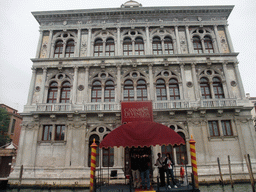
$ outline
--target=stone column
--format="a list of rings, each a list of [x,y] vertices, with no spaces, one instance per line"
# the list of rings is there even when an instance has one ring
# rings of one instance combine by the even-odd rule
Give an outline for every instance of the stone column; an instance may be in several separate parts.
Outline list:
[[[218,49],[217,52],[220,53],[221,51],[221,47],[220,38],[218,32],[217,25],[214,25],[214,30],[216,38],[217,45]]]
[[[186,84],[185,73],[184,67],[185,65],[183,62],[180,66],[181,71],[181,75],[182,85],[183,89],[179,91],[181,92],[182,90],[183,94],[183,100],[187,100],[188,95],[187,94]]]
[[[187,40],[188,50],[189,53],[194,53],[192,44],[190,36],[189,29],[188,25],[185,26]]]
[[[203,48],[203,53],[206,53],[206,51],[204,42],[204,38],[201,39],[202,50]]]
[[[200,94],[198,83],[196,72],[195,67],[196,63],[193,63],[191,64],[192,68],[192,74],[194,85],[194,89],[196,100],[199,100],[200,99],[200,95],[199,92]]]
[[[150,43],[149,31],[149,27],[148,26],[144,27],[146,28],[146,41],[147,47],[146,45],[146,50],[145,54],[148,55],[149,55],[153,52],[151,52]]]
[[[78,66],[74,67],[74,78],[72,90],[72,103],[75,104],[76,102],[77,88],[78,74],[78,67],[76,67]]]
[[[36,77],[36,68],[32,67],[32,75],[30,85],[28,97],[27,101],[27,105],[31,105],[32,103],[33,96],[35,83]]]
[[[39,123],[35,125],[34,124],[33,131],[33,138],[31,150],[31,158],[32,166],[35,167],[36,165],[35,166],[36,161],[37,151],[37,143],[38,137]]]
[[[230,50],[231,53],[235,51],[234,50],[231,38],[228,28],[228,25],[223,26],[225,27],[225,31],[228,43]]]
[[[72,128],[73,130],[71,123],[70,125],[69,123],[68,128],[66,131],[67,136],[66,151],[65,163],[65,167],[70,167],[71,165],[71,159],[72,143],[73,132]]]
[[[38,43],[37,47],[36,58],[40,58],[40,53],[42,45],[43,35],[43,31],[41,30],[39,30],[40,34]]]
[[[88,103],[89,101],[88,97],[89,99],[88,90],[89,76],[89,66],[86,66],[85,69],[85,83],[84,87],[85,91],[85,94],[83,99],[85,103]]]
[[[121,40],[120,27],[117,27],[117,55],[122,55],[121,52]]]
[[[121,67],[119,64],[117,67],[117,83],[116,81],[117,87],[117,91],[116,89],[117,94],[115,95],[117,95],[116,99],[116,103],[119,103],[121,99],[122,94],[121,93]]]
[[[233,98],[233,95],[231,90],[230,83],[229,75],[227,69],[227,62],[225,62],[224,61],[223,66],[224,75],[226,79],[227,90],[227,94],[228,94],[226,98]]]
[[[210,88],[212,99],[215,99],[215,95],[213,87],[213,81],[211,79],[209,82]]]
[[[246,98],[245,95],[244,87],[243,86],[242,81],[238,67],[238,62],[237,62],[235,63],[234,64],[236,77],[238,82],[239,90],[241,95],[241,99],[245,99]]]
[[[50,30],[49,38],[48,42],[47,53],[47,58],[50,58],[51,54],[51,48],[53,43],[52,40],[53,34],[53,30]]]
[[[91,41],[92,29],[90,28],[88,28],[88,37],[87,44],[88,46],[87,51],[87,55],[88,57],[92,56],[91,53]]]
[[[43,69],[43,74],[41,86],[41,89],[39,97],[39,103],[43,103],[44,102],[44,98],[42,97],[44,97],[45,89],[45,85],[47,72],[47,68],[45,67],[41,68]]]
[[[26,129],[25,131],[25,125],[23,122],[21,125],[21,129],[19,141],[19,150],[17,152],[16,163],[16,167],[20,167],[21,166],[23,162],[22,163],[23,155],[24,146],[25,138]]]
[[[150,100],[154,101],[155,97],[154,99],[154,82],[153,78],[154,80],[153,73],[153,64],[149,64],[148,67],[149,65],[149,82],[150,92],[150,96],[149,100]]]
[[[79,57],[80,55],[80,51],[81,37],[81,29],[78,29],[77,41],[76,44],[75,57]]]
[[[177,53],[180,54],[181,54],[180,43],[179,35],[178,30],[178,26],[175,26],[175,34],[177,42]]]

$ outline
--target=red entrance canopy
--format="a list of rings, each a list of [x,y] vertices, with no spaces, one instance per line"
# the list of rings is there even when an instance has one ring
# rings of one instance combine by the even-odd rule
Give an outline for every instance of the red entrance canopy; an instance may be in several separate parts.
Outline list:
[[[164,125],[155,122],[143,121],[140,122],[138,121],[134,122],[132,122],[125,124],[122,125],[111,132],[104,138],[100,144],[99,148],[105,148],[117,146],[118,147],[122,146],[125,147],[137,147],[161,145],[176,145],[185,144],[185,143],[182,137],[170,128]]]

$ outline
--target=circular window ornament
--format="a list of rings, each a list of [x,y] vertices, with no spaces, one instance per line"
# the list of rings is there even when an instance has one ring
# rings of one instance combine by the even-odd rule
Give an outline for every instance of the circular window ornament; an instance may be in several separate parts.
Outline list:
[[[187,83],[187,87],[191,88],[193,85],[194,84],[190,81],[188,82]]]
[[[207,75],[212,75],[212,71],[210,70],[208,70],[206,71]]]
[[[84,90],[84,86],[83,85],[79,85],[78,88],[79,92],[80,91]]]
[[[38,86],[36,86],[35,91],[38,92],[40,91],[40,87]]]
[[[237,85],[236,81],[231,81],[231,86],[235,87]]]
[[[64,76],[63,74],[59,74],[57,78],[61,80],[62,78],[63,80]]]
[[[103,73],[99,76],[102,78],[106,78],[107,74],[106,76],[106,73]]]
[[[138,75],[135,71],[133,74],[132,72],[132,77],[137,77]]]
[[[103,133],[105,131],[104,127],[100,127],[98,130],[99,133]]]
[[[162,74],[165,76],[169,76],[169,72],[166,71]]]

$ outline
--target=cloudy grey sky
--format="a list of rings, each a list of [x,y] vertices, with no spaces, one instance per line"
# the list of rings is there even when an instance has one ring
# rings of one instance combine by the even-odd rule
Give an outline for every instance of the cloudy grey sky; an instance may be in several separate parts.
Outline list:
[[[22,113],[23,107],[27,101],[29,86],[32,73],[31,71],[32,63],[30,59],[35,57],[36,50],[39,36],[39,25],[32,15],[31,11],[40,11],[61,10],[80,9],[103,8],[115,8],[126,2],[126,0],[53,0],[0,0],[0,75],[0,102],[17,109]],[[169,6],[224,5],[236,5],[229,18],[229,28],[235,51],[240,53],[238,57],[240,71],[246,93],[250,93],[251,95],[256,97],[256,64],[256,37],[255,33],[256,5],[256,0],[180,0],[176,1],[172,0],[138,0],[144,7],[157,6]]]

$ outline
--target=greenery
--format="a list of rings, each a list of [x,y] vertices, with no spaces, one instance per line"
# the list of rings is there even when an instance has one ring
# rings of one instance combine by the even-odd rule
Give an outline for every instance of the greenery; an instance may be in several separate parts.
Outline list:
[[[9,117],[9,116],[6,109],[4,108],[0,108],[0,147],[4,145],[9,142],[10,142],[10,138],[7,134],[10,120]]]

